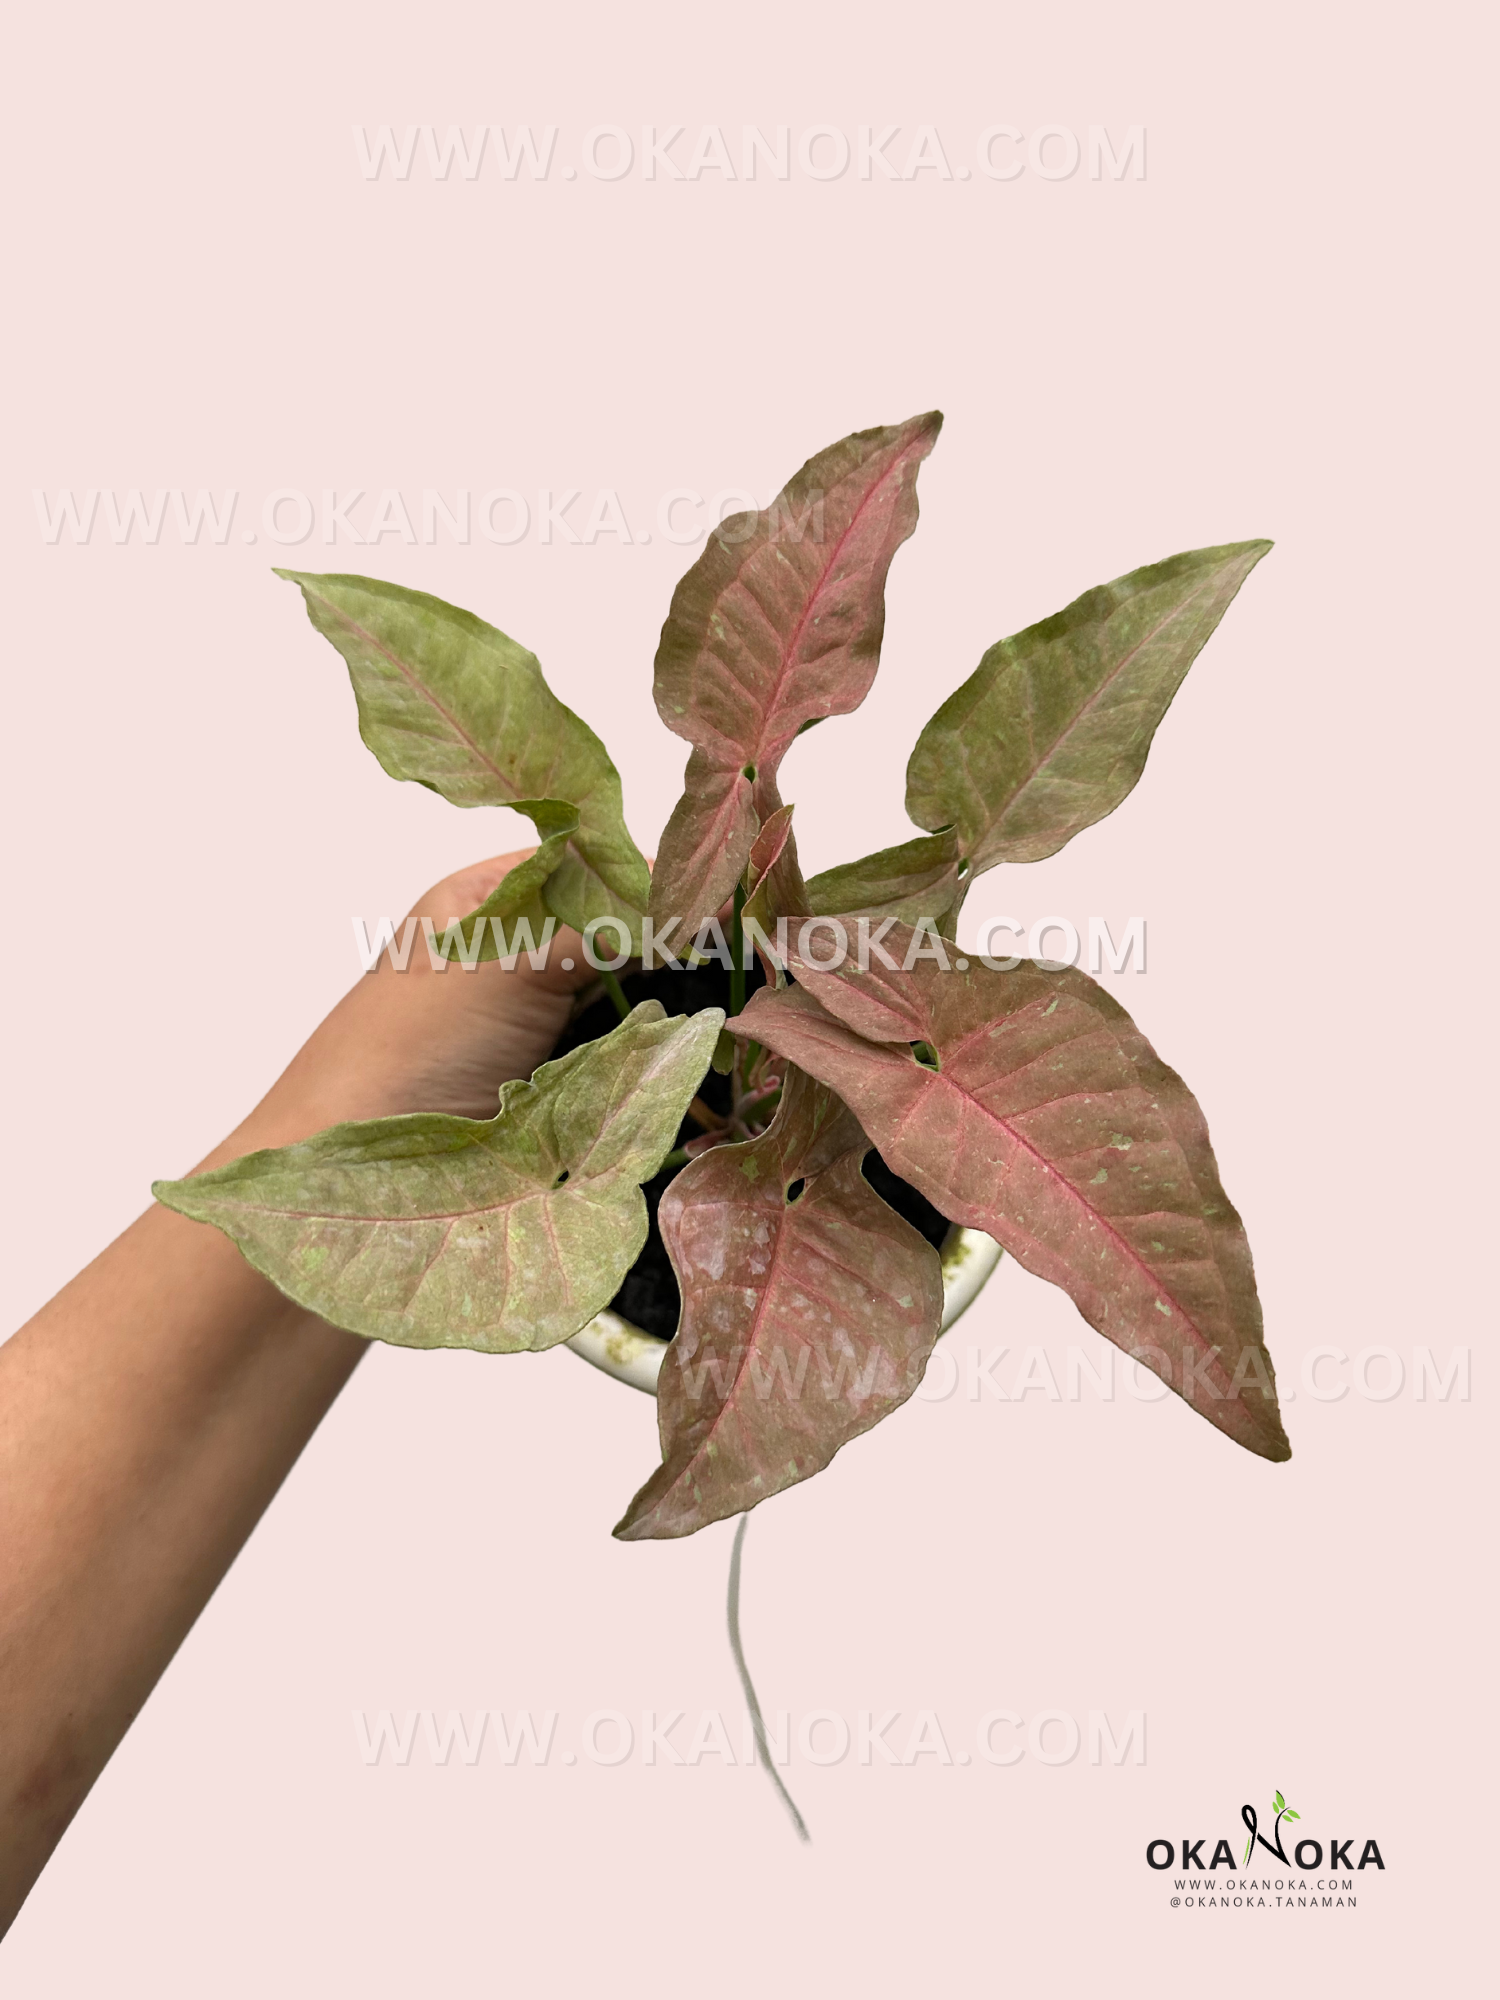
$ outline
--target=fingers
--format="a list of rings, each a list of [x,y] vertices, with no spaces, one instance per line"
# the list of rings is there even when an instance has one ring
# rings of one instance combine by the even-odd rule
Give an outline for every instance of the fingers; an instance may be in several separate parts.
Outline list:
[[[439,938],[448,925],[469,915],[492,894],[510,871],[538,851],[533,846],[471,864],[441,880],[419,898],[408,915],[431,923]],[[519,979],[553,993],[575,993],[599,977],[586,961],[581,935],[567,926],[558,926],[541,969],[533,967],[523,954],[512,973],[492,964],[480,969],[508,980]]]
[[[419,897],[408,915],[444,924],[466,916],[489,896],[512,869],[537,852],[534,846],[474,863],[447,876]]]

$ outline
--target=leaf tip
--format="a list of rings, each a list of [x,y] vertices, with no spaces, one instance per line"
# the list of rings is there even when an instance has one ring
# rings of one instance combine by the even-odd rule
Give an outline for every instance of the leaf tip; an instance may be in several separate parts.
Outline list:
[[[1264,1443],[1253,1447],[1260,1456],[1272,1463],[1285,1463],[1292,1458],[1292,1448],[1279,1419],[1275,1418],[1274,1427]]]
[[[632,1501],[625,1513],[611,1531],[612,1537],[625,1543],[661,1538],[663,1531],[653,1526],[655,1510],[653,1506],[642,1504],[651,1488],[649,1484]]]

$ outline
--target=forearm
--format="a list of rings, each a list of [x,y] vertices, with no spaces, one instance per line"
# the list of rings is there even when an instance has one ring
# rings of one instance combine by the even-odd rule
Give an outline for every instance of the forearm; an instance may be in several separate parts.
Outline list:
[[[0,1932],[7,1926],[66,1825],[368,1344],[297,1308],[257,1275],[217,1229],[153,1208],[0,1350]],[[418,958],[406,976],[383,967],[344,996],[251,1116],[200,1167],[213,1167],[258,1148],[287,1146],[337,1122],[431,1109],[482,1119],[494,1115],[500,1083],[530,1073],[550,1052],[589,973],[579,938],[562,932],[556,950],[569,968],[434,972]],[[418,908],[441,924],[479,905],[522,853],[478,864],[438,885]]]
[[[0,1351],[0,1930],[7,1926],[64,1829],[367,1345],[298,1309],[254,1273],[220,1234],[156,1208],[142,1217]]]

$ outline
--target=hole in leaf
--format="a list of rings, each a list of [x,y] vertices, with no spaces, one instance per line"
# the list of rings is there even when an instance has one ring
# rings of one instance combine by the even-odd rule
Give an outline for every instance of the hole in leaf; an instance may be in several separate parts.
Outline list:
[[[910,1044],[914,1060],[921,1066],[936,1072],[940,1070],[941,1066],[938,1054],[927,1042],[918,1040]]]
[[[554,1183],[554,1186],[560,1186],[569,1179],[569,1169],[563,1168],[559,1173]]]
[[[747,763],[742,769],[742,776],[747,780],[753,783],[755,781],[757,774],[756,766],[752,763]]]
[[[785,1192],[785,1200],[788,1205],[795,1203],[801,1196],[804,1191],[806,1184],[805,1178],[798,1178],[787,1185]]]
[[[965,881],[971,872],[971,864],[968,858],[959,858],[956,869],[958,881]]]

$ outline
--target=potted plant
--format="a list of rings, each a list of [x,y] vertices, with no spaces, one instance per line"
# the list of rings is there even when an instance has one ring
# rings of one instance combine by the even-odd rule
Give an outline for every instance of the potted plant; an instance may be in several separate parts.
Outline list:
[[[916,477],[941,428],[936,413],[849,436],[807,462],[766,510],[730,517],[676,587],[656,658],[654,692],[661,719],[691,746],[683,791],[649,870],[623,819],[620,777],[596,735],[549,691],[535,657],[496,628],[435,598],[363,577],[293,574],[311,619],[349,664],[364,739],[390,774],[426,784],[459,806],[508,805],[536,825],[538,849],[428,948],[468,965],[556,949],[559,926],[578,933],[601,978],[551,1062],[503,1090],[492,1120],[421,1114],[347,1125],[154,1190],[167,1205],[222,1228],[287,1295],[339,1326],[396,1344],[509,1353],[566,1343],[658,1396],[662,1454],[613,1531],[624,1540],[686,1535],[808,1477],[912,1394],[936,1339],[1006,1249],[1238,1444],[1271,1460],[1287,1458],[1246,1233],[1220,1182],[1202,1111],[1120,1006],[1082,971],[964,954],[956,942],[959,911],[975,876],[1001,862],[1039,860],[1114,809],[1135,785],[1169,700],[1268,542],[1208,547],[1130,573],[992,648],[918,735],[905,794],[916,837],[804,880],[777,769],[797,735],[860,704],[879,665],[887,568],[917,521]]]

